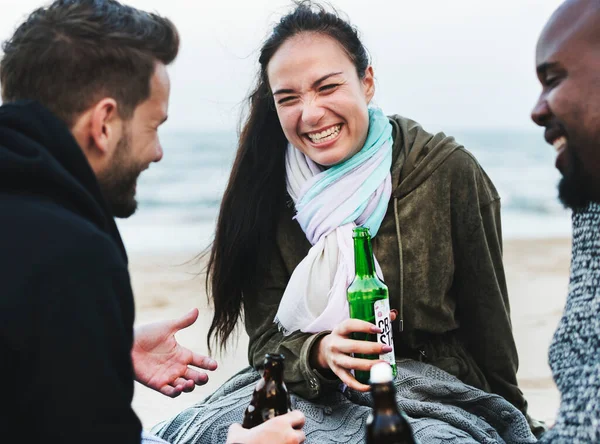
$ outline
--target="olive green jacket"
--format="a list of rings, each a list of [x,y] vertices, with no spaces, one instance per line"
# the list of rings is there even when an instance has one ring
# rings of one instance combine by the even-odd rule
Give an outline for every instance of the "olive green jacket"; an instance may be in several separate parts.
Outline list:
[[[424,360],[456,376],[465,383],[502,396],[525,413],[526,403],[516,381],[518,358],[512,332],[502,255],[499,196],[491,181],[473,156],[453,139],[442,134],[428,134],[417,122],[398,116],[389,118],[393,126],[392,196],[382,226],[373,241],[373,248],[389,290],[391,307],[399,311],[404,329],[400,333],[398,320],[394,329],[396,357]],[[245,324],[249,339],[249,362],[254,367],[261,366],[265,353],[276,352],[286,355],[284,381],[292,391],[308,399],[318,397],[322,390],[340,381],[329,380],[311,367],[309,360],[311,348],[320,337],[328,333],[311,334],[299,332],[284,337],[273,321],[285,288],[293,271],[311,247],[294,216],[291,200],[282,210],[275,237],[276,243],[266,281],[256,296],[246,295],[244,302]]]

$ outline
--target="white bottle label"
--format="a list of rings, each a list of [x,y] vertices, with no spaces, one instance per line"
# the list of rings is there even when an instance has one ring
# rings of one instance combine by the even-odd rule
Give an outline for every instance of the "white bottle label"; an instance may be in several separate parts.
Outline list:
[[[395,365],[395,355],[393,349],[393,338],[392,327],[390,317],[389,298],[379,300],[374,303],[375,321],[375,325],[381,329],[382,333],[377,333],[377,340],[380,344],[392,346],[392,351],[384,354],[380,354],[379,358],[387,362],[391,365]]]

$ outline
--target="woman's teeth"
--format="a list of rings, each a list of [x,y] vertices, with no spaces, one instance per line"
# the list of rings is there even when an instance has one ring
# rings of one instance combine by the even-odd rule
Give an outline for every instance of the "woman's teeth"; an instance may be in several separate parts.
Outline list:
[[[310,139],[313,143],[321,143],[329,141],[335,139],[338,135],[341,129],[341,125],[336,125],[324,131],[317,133],[311,133],[307,134]]]

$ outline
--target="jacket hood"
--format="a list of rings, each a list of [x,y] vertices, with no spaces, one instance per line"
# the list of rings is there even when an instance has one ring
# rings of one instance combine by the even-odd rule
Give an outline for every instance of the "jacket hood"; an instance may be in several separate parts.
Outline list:
[[[415,121],[398,115],[389,116],[393,129],[393,136],[394,140],[392,173],[393,197],[399,199],[410,193],[430,177],[437,168],[456,150],[462,147],[453,137],[447,136],[443,133],[432,134],[427,132]]]
[[[112,215],[103,197],[95,175],[82,151],[66,125],[40,104],[32,101],[21,101],[0,106],[0,193],[21,194],[39,196],[49,199],[86,219],[111,236],[117,243],[125,257],[125,250]]]

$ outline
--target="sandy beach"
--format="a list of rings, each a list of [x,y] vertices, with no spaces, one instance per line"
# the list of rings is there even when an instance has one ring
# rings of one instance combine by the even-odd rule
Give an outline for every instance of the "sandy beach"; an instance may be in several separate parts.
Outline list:
[[[519,383],[529,402],[529,410],[532,417],[552,423],[558,408],[560,399],[547,363],[547,350],[562,312],[567,294],[571,243],[569,238],[560,239],[510,240],[505,242],[504,257],[511,304],[513,327],[520,358]],[[136,324],[178,317],[193,307],[199,307],[200,317],[193,326],[179,333],[178,339],[181,343],[199,353],[207,354],[206,335],[211,317],[204,290],[204,278],[201,265],[194,261],[195,252],[171,254],[131,254],[130,267],[136,301]],[[238,342],[233,343],[226,354],[215,356],[219,363],[219,368],[210,374],[209,382],[190,393],[171,399],[136,383],[133,405],[146,429],[192,405],[210,394],[232,375],[247,365],[247,338],[241,327]]]

